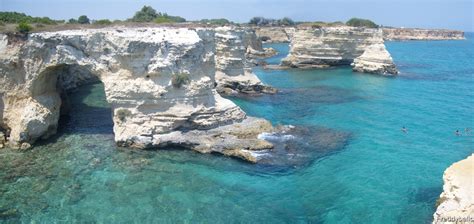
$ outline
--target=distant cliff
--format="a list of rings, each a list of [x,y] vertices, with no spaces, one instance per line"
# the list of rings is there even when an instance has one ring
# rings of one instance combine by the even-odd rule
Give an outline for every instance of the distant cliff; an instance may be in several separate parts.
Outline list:
[[[383,36],[385,40],[460,40],[464,39],[464,32],[460,31],[453,30],[437,29],[427,29],[405,28],[383,28]]]

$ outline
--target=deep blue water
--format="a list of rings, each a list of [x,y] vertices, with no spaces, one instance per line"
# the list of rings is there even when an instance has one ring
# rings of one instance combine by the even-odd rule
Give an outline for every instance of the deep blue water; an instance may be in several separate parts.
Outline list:
[[[374,75],[354,73],[348,68],[321,70],[286,70],[282,71],[254,69],[263,81],[280,89],[280,93],[276,95],[233,100],[250,115],[266,118],[277,124],[327,128],[333,131],[351,134],[347,142],[336,150],[301,167],[275,172],[229,158],[178,150],[138,151],[114,147],[109,107],[105,102],[102,84],[84,86],[72,95],[73,109],[70,116],[62,119],[60,133],[56,137],[27,152],[19,152],[6,149],[0,151],[0,222],[68,223],[73,222],[126,223],[185,222],[196,223],[427,223],[431,221],[435,202],[442,190],[442,173],[448,166],[474,152],[474,138],[463,133],[465,128],[474,128],[474,42],[472,34],[468,34],[468,41],[440,41],[388,42],[387,46],[402,74],[392,78]],[[267,60],[277,64],[288,49],[286,44],[273,44],[283,54]],[[455,136],[454,132],[459,129],[464,136]],[[408,133],[400,132],[403,126],[408,127]]]

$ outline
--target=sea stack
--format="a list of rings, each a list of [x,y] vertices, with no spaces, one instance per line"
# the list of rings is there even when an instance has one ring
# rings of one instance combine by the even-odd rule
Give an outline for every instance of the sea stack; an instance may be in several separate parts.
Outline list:
[[[337,27],[311,28],[300,28],[296,30],[291,41],[289,55],[282,61],[282,65],[297,68],[326,68],[332,66],[351,65],[355,66],[355,71],[375,73],[388,75],[389,74],[397,74],[397,71],[390,55],[385,48],[381,29],[362,28],[342,26]],[[356,58],[359,59],[353,64]],[[366,50],[369,51],[363,55]],[[374,57],[380,57],[375,60]]]

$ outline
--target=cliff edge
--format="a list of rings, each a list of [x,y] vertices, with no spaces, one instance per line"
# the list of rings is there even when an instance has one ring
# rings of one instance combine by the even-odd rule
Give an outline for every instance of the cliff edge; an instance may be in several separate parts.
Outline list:
[[[443,223],[470,223],[474,222],[474,154],[463,160],[453,164],[444,172],[443,179],[444,181],[443,192],[440,196],[437,209],[434,215],[434,219],[433,223],[439,224]]]

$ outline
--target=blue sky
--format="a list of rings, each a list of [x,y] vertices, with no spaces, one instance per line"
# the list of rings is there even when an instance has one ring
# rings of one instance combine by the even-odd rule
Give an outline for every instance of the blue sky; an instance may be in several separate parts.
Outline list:
[[[345,21],[352,17],[359,17],[371,19],[381,25],[429,28],[445,28],[458,29],[466,31],[474,31],[474,0],[332,0],[157,0],[153,1],[147,0],[0,0],[0,11],[17,11],[36,16],[47,16],[57,19],[64,19],[75,18],[84,14],[93,19],[107,18],[112,19],[124,19],[130,17],[144,5],[149,5],[160,11],[173,15],[178,15],[190,20],[206,18],[226,18],[239,22],[247,22],[252,16],[263,16],[273,18],[289,17],[299,21]]]

